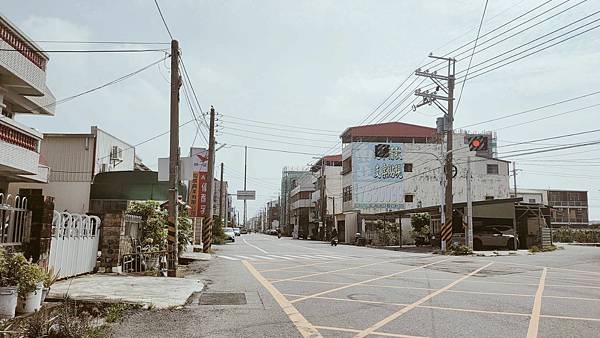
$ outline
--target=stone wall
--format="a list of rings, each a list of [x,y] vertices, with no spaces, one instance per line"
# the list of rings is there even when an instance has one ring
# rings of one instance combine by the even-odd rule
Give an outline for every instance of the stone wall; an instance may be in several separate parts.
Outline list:
[[[52,233],[52,224],[54,208],[54,201],[53,197],[37,195],[26,196],[28,202],[27,206],[31,213],[27,216],[32,219],[26,221],[27,227],[24,229],[23,248],[27,257],[31,257],[34,261],[44,268],[48,268],[48,263]]]
[[[122,266],[122,259],[123,255],[133,253],[135,249],[134,242],[139,240],[139,236],[141,233],[141,217],[125,214],[125,212],[109,212],[101,215],[102,222],[100,242],[101,258],[101,267],[106,272],[121,272]]]

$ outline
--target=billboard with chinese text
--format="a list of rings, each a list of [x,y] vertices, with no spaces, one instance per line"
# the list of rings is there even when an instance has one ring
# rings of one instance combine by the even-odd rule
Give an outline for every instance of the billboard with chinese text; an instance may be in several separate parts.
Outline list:
[[[404,208],[404,191],[402,182],[404,177],[404,153],[403,144],[398,143],[365,142],[352,142],[352,177],[353,181],[352,192],[352,196],[353,204],[356,209],[363,209],[374,208],[390,210],[400,209]]]

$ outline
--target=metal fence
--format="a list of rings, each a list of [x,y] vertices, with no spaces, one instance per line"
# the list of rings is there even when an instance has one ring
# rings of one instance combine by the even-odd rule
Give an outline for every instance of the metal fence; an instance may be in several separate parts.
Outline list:
[[[167,272],[167,255],[166,251],[157,251],[141,252],[141,247],[137,247],[135,253],[122,255],[123,273],[143,273],[152,272],[156,275],[160,275]]]
[[[27,217],[28,213],[27,206],[27,198],[16,195],[6,194],[0,193],[0,243],[5,244],[20,244],[23,240],[25,229],[29,227],[31,219]]]
[[[49,264],[59,274],[59,278],[74,276],[85,273],[92,272],[96,265],[98,250],[100,218],[96,216],[73,214],[66,212],[61,212],[54,211],[52,226],[52,238],[50,247]]]

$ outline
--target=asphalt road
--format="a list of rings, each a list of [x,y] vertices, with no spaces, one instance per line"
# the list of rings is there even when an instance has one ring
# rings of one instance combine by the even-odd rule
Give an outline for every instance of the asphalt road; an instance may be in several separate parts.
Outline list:
[[[342,245],[334,247],[322,242],[305,241],[255,234],[240,236],[235,243],[216,247],[218,256],[207,264],[193,266],[207,283],[205,294],[217,293],[225,300],[245,298],[246,305],[206,305],[211,299],[192,299],[184,310],[146,312],[129,318],[119,327],[116,337],[152,336],[157,337],[353,337],[598,337],[600,330],[600,248],[565,246],[564,250],[540,254],[493,257],[443,256],[405,251],[393,251]],[[223,293],[238,293],[234,297]]]

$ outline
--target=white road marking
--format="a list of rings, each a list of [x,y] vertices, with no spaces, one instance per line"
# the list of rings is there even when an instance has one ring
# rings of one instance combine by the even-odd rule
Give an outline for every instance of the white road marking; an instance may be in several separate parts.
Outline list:
[[[273,257],[280,258],[286,260],[294,260],[294,259],[286,257],[276,255],[272,255],[272,254],[268,256]]]
[[[241,255],[236,255],[237,257],[241,257],[242,259],[249,260],[256,260],[253,258]]]
[[[268,252],[254,245],[247,242],[246,239],[242,239],[244,243],[262,252],[263,253],[268,254]]]
[[[238,259],[223,255],[219,255],[216,257],[226,258],[224,259],[230,260],[234,260],[234,261],[238,260]]]
[[[268,257],[266,256],[254,255],[252,256],[257,257],[261,259],[271,260],[275,260],[275,258]]]

